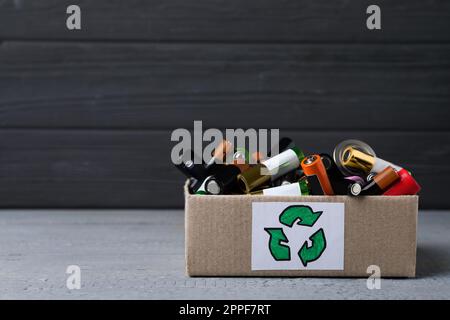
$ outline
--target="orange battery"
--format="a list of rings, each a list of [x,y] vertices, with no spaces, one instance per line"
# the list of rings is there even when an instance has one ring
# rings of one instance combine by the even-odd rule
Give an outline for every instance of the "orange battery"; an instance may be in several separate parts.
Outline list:
[[[335,194],[327,174],[326,169],[321,159],[320,155],[311,155],[304,158],[301,163],[301,166],[306,176],[316,176],[325,195],[333,195]]]
[[[232,143],[226,140],[222,140],[218,145],[212,153],[212,157],[206,165],[207,168],[213,166],[216,162],[221,163],[227,162],[226,161],[226,156],[233,151],[233,148]]]

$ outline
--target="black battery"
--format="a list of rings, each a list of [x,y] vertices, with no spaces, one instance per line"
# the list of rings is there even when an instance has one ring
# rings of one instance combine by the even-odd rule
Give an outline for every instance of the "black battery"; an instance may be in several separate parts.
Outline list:
[[[216,195],[223,194],[229,194],[239,192],[237,180],[237,176],[241,173],[240,169],[236,166],[232,165],[216,165],[214,171],[214,173],[205,180],[205,188],[208,193]]]
[[[196,155],[193,150],[186,150],[186,152],[181,155],[179,161],[180,163],[175,165],[186,177],[195,179],[198,181],[203,181],[208,175],[208,171],[205,167],[204,163],[202,160],[202,158]]]

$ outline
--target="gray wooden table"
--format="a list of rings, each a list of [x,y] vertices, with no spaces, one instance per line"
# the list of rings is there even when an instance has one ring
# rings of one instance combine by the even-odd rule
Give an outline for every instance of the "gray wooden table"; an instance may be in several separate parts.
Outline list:
[[[365,279],[298,278],[189,278],[184,275],[184,229],[183,212],[179,210],[35,210],[31,211],[3,210],[0,214],[0,298],[7,299],[116,299],[334,299],[419,299],[435,299],[450,298],[450,212],[440,211],[422,211],[419,215],[419,236],[417,269],[418,277],[414,279],[382,279],[380,290],[368,290]],[[81,269],[81,290],[69,290],[66,286],[66,270],[69,265],[78,265]]]

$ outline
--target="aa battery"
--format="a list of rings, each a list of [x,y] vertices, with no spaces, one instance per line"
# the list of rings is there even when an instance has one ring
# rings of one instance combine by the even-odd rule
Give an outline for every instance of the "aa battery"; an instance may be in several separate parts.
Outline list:
[[[221,164],[225,162],[226,158],[229,153],[233,152],[233,148],[232,143],[226,140],[222,140],[219,144],[214,150],[212,154],[212,158],[207,162],[206,168],[208,168],[216,163]]]
[[[258,150],[250,156],[246,148],[235,148],[228,140],[223,140],[212,153],[212,158],[207,165],[192,150],[188,150],[182,154],[176,166],[188,179],[189,192],[197,194],[227,194],[246,193],[268,195],[313,195],[324,194],[329,195],[340,194],[363,195],[413,195],[418,193],[421,187],[407,170],[377,157],[369,145],[359,140],[345,140],[334,149],[333,157],[327,154],[315,154],[305,158],[301,150],[295,147],[291,138],[280,138],[278,144],[279,154],[275,155],[275,147],[268,153],[273,156],[266,159]]]
[[[316,175],[312,175],[308,176],[305,175],[306,178],[308,183],[308,187],[311,195],[323,195],[324,193],[319,180],[317,176]],[[323,159],[322,159],[326,170],[328,170],[330,162],[325,158]]]
[[[208,175],[208,173],[201,158],[195,154],[193,150],[188,150],[181,155],[179,161],[180,163],[175,165],[177,169],[179,169],[185,176],[189,178],[193,178],[199,181],[203,181]]]
[[[304,154],[298,147],[293,147],[284,151],[279,154],[261,162],[261,164],[265,169],[265,174],[270,175],[273,180],[295,169],[299,168],[301,160],[304,158]]]
[[[320,156],[324,165],[329,179],[333,189],[334,193],[338,195],[345,195],[348,193],[348,189],[349,185],[358,182],[362,185],[366,185],[364,179],[359,176],[344,176],[337,166],[335,162],[332,157],[328,154],[322,153]]]
[[[268,183],[289,172],[298,168],[301,160],[304,156],[302,151],[295,147],[293,147],[273,157],[263,161],[260,163],[241,173],[238,177],[239,188],[244,192],[248,193],[260,186]]]
[[[361,174],[361,169],[357,168],[357,169],[353,168],[350,166],[344,166],[343,163],[344,154],[348,147],[351,147],[373,157],[376,157],[374,150],[366,143],[362,141],[353,139],[349,139],[341,142],[334,148],[333,155],[334,160],[337,166],[342,173],[346,176],[353,175],[357,175]]]
[[[292,196],[309,195],[309,192],[308,187],[306,181],[301,181],[293,183],[284,185],[283,185],[276,187],[269,188],[253,192],[250,194],[257,195],[269,195],[288,196]]]
[[[310,155],[302,160],[301,165],[304,172],[306,176],[311,177],[316,177],[320,184],[323,194],[328,195],[333,195],[335,194],[330,181],[325,167],[320,155]]]
[[[238,177],[238,181],[239,187],[243,192],[248,193],[260,186],[267,184],[271,181],[271,175],[265,175],[261,173],[264,169],[263,164],[258,164],[241,173]]]
[[[317,177],[318,176],[308,176],[307,179],[310,192],[311,195],[324,195],[324,193],[320,184],[320,182]]]
[[[206,178],[205,183],[205,189],[207,193],[215,195],[232,193],[238,191],[237,182],[237,177],[241,172],[237,166],[231,165],[222,165],[222,169],[218,170],[212,175]]]
[[[392,167],[398,171],[402,169],[400,167],[380,158],[375,157],[356,149],[352,147],[349,147],[344,150],[343,156],[341,160],[344,167],[350,168],[361,171],[365,173],[375,172],[376,173],[380,172],[388,166]]]
[[[361,195],[379,195],[381,194],[397,181],[400,179],[399,174],[391,167],[387,167],[379,173],[373,177],[372,181],[367,184],[368,185],[363,186],[359,183],[355,183],[349,186],[349,194],[354,196]]]
[[[408,171],[403,169],[398,172],[401,180],[397,182],[390,187],[383,195],[391,196],[406,195],[415,195],[421,191],[421,187]]]

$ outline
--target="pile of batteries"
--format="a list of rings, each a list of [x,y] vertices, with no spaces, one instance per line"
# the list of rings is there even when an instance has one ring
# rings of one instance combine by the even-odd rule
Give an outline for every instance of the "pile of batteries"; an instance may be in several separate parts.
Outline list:
[[[346,140],[335,147],[333,157],[328,154],[314,154],[306,156],[289,138],[281,138],[278,145],[279,154],[271,156],[270,151],[266,158],[259,151],[249,155],[245,149],[235,149],[230,142],[224,140],[215,149],[209,162],[205,163],[191,151],[182,155],[180,160],[176,167],[189,178],[189,192],[200,195],[240,194],[263,195],[348,195],[356,196],[367,195],[415,195],[420,191],[421,187],[407,170],[377,157],[370,146],[360,140]],[[230,164],[223,164],[228,155],[233,157]]]

